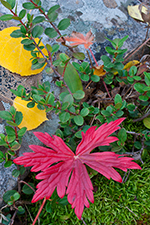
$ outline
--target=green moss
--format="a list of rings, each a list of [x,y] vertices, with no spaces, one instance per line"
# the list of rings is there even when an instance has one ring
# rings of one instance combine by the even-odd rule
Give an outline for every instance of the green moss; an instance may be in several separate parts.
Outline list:
[[[90,208],[85,208],[82,216],[87,225],[108,225],[113,224],[120,225],[124,224],[126,225],[137,224],[137,221],[143,221],[143,224],[150,224],[149,217],[150,219],[150,162],[142,164],[142,170],[132,170],[126,183],[119,183],[112,180],[109,180],[99,174],[92,180],[94,188],[98,190],[94,193],[94,197],[95,201],[94,204],[90,203]],[[70,205],[65,206],[63,207],[55,203],[51,213],[46,212],[46,209],[44,208],[40,216],[40,220],[42,225],[53,225],[55,224],[60,225],[64,224],[73,225],[79,225],[84,223],[79,221]],[[35,217],[38,210],[40,206],[41,202],[38,202],[29,207],[30,212],[33,218]],[[118,170],[123,177],[124,172]],[[29,224],[31,221],[29,218]]]

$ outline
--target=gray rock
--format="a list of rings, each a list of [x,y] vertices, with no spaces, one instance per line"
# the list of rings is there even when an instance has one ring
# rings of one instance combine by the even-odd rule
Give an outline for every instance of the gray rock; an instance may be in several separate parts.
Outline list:
[[[2,163],[0,163],[0,206],[2,205],[3,201],[3,195],[6,191],[11,190],[15,188],[16,188],[17,180],[17,178],[12,177],[12,171],[17,168],[16,167],[15,165],[10,166],[12,167],[6,168],[4,166],[4,162]]]

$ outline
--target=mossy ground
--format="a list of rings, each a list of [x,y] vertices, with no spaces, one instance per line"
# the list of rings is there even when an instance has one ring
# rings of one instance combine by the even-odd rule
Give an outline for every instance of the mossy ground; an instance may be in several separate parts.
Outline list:
[[[150,160],[141,165],[142,170],[134,170],[130,171],[129,179],[124,183],[119,183],[112,180],[109,180],[99,174],[93,178],[92,182],[94,187],[94,197],[95,201],[94,204],[90,204],[90,208],[85,208],[82,216],[84,221],[88,225],[107,225],[114,224],[119,225],[126,224],[124,225],[139,224],[150,224],[150,164]],[[83,222],[79,221],[70,205],[65,206],[61,206],[58,204],[54,204],[50,213],[46,212],[46,205],[40,215],[40,224],[45,225],[63,225],[61,224],[76,225],[83,224]],[[28,209],[32,217],[35,218],[42,201],[41,201],[31,205],[28,205]],[[28,213],[28,220],[27,225],[32,223]],[[123,178],[124,172],[118,170]]]

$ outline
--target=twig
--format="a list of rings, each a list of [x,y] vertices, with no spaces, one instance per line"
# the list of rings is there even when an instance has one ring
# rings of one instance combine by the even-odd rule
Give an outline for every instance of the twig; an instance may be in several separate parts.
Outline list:
[[[126,206],[125,208],[126,208],[137,217],[139,216],[136,214]]]
[[[27,206],[26,207],[26,203],[25,206],[29,214],[30,218],[33,224],[33,219],[29,210]]]
[[[96,66],[98,66],[97,60],[96,59],[91,49],[89,47],[89,50],[95,62]],[[111,96],[109,92],[105,82],[104,82],[103,78],[101,78],[104,86],[107,92],[109,97],[111,98]]]
[[[133,122],[137,122],[142,120],[150,115],[150,111],[141,117],[137,119],[134,119]]]
[[[35,192],[35,189],[27,183],[25,181],[21,180],[20,179],[19,183],[23,183],[27,185],[29,187]]]
[[[16,209],[11,220],[9,225],[13,225],[14,224],[14,220],[16,215],[18,211],[18,209]]]
[[[128,62],[128,59],[132,56],[140,49],[149,41],[150,41],[150,38],[149,38],[135,50],[133,51],[131,55],[130,55],[126,58],[125,59],[123,62],[123,65],[127,60]]]
[[[86,224],[82,217],[81,218],[81,219],[84,225],[86,225]]]
[[[122,180],[122,183],[125,183],[127,180],[129,176],[131,171],[129,170],[128,174],[126,171]],[[128,175],[126,176],[126,175]],[[126,178],[125,178],[126,177]],[[125,180],[124,180],[125,179]]]

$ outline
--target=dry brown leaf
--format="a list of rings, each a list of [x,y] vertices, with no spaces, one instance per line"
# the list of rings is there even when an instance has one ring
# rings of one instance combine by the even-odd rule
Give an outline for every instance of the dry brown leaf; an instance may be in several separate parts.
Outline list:
[[[137,5],[131,6],[130,5],[127,7],[129,15],[133,18],[141,22],[145,22],[144,21],[142,17],[141,12],[145,14],[147,14],[148,9],[144,6],[142,4],[141,11],[140,13],[139,6],[141,5]]]

